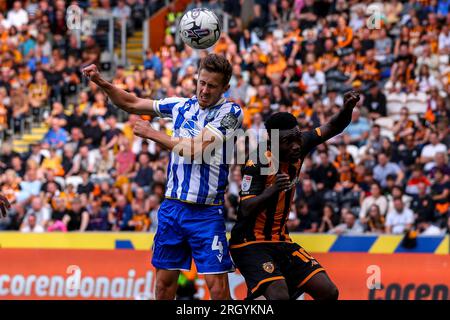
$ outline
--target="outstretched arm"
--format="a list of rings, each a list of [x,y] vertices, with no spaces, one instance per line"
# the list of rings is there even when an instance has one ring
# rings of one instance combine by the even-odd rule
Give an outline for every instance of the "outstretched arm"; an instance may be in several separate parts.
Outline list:
[[[323,141],[326,141],[339,134],[350,124],[353,110],[357,103],[361,99],[359,93],[355,91],[349,91],[344,96],[344,105],[342,110],[331,118],[330,121],[317,129],[318,133],[322,138]]]
[[[342,110],[337,114],[332,117],[329,122],[320,127],[313,130],[302,132],[301,136],[302,152],[305,157],[314,147],[328,140],[342,132],[351,122],[353,108],[354,108],[359,100],[359,93],[354,91],[350,91],[345,94],[344,99],[344,106]]]
[[[92,64],[87,67],[83,68],[82,73],[101,88],[108,96],[112,100],[113,104],[120,108],[129,113],[140,115],[157,115],[156,111],[156,105],[154,100],[146,99],[139,98],[129,93],[124,90],[118,88],[109,82],[102,78],[96,66],[97,65]]]

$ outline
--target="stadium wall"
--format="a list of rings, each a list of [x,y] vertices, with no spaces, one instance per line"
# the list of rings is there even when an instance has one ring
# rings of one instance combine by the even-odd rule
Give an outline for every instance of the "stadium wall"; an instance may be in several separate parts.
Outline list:
[[[37,234],[9,233],[0,233],[0,299],[146,299],[153,298],[154,278],[154,270],[150,263],[153,234],[149,233],[53,233]],[[402,237],[385,235],[375,236],[349,236],[293,234],[293,240],[300,244],[322,264],[339,289],[341,299],[385,299],[389,300],[418,299],[449,300],[450,272],[449,237],[418,237],[415,249],[406,249],[401,246]],[[238,272],[230,274],[230,282],[233,298],[242,299],[246,294],[246,287],[242,276]],[[198,297],[204,299],[209,298],[204,281],[201,277],[198,281],[199,288]]]
[[[164,43],[164,39],[167,26],[166,19],[167,15],[170,11],[169,5],[162,8],[150,18],[147,21],[150,32],[148,34],[148,40],[151,48],[153,52],[157,52]],[[178,12],[183,12],[191,1],[189,0],[174,0],[173,3],[173,8]]]

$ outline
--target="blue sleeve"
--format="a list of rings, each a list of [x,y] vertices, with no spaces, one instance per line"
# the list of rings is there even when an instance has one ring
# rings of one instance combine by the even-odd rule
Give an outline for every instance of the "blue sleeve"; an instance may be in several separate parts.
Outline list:
[[[188,100],[187,98],[173,97],[169,98],[167,98],[159,100],[155,100],[155,110],[157,114],[161,117],[166,117],[173,118],[173,112],[182,105],[182,103]]]

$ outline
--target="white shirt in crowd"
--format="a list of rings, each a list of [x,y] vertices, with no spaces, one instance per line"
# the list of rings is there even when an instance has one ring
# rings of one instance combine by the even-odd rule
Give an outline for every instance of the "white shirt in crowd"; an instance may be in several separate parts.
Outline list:
[[[424,230],[421,234],[422,235],[431,236],[435,236],[442,235],[446,232],[442,230],[441,229],[434,225],[430,225],[429,227]]]
[[[425,145],[423,149],[422,148],[421,156],[423,157],[427,157],[434,158],[436,154],[436,153],[441,152],[445,154],[447,153],[447,148],[444,144],[440,143],[439,143],[435,145],[431,144]]]
[[[36,219],[36,226],[40,225],[39,226],[43,227],[46,222],[50,220],[51,216],[51,213],[48,207],[43,207],[38,211],[36,211],[32,209],[29,209],[24,218],[24,228],[29,227],[28,222],[29,217],[33,214],[35,215]]]
[[[325,83],[325,76],[323,72],[321,71],[317,71],[312,75],[311,75],[307,72],[304,73],[302,77],[303,82],[307,87],[306,91],[309,93],[319,90],[319,86],[326,84]]]
[[[388,227],[392,227],[392,233],[395,234],[402,234],[405,230],[406,226],[414,223],[414,215],[412,211],[408,208],[405,207],[401,213],[400,211],[400,213],[395,210],[391,211],[387,214],[386,221],[386,226]]]
[[[28,13],[23,9],[17,10],[19,11],[12,10],[8,12],[7,19],[10,25],[14,26],[18,28],[28,23]]]
[[[365,218],[368,214],[370,207],[374,204],[378,205],[381,214],[383,217],[386,213],[388,208],[388,202],[386,197],[382,195],[377,198],[370,196],[364,199],[362,203],[361,208],[359,215],[359,219]]]

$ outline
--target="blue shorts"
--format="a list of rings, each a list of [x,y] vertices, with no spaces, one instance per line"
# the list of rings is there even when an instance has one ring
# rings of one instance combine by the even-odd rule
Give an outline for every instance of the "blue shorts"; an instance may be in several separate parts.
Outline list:
[[[200,205],[185,203],[177,200],[167,199],[163,201],[158,212],[158,225],[153,245],[153,254],[152,263],[155,268],[169,270],[190,270],[192,258],[193,257],[199,274],[216,274],[230,272],[234,271],[234,267],[230,257],[226,235],[226,231],[223,212],[223,206],[216,206]]]

